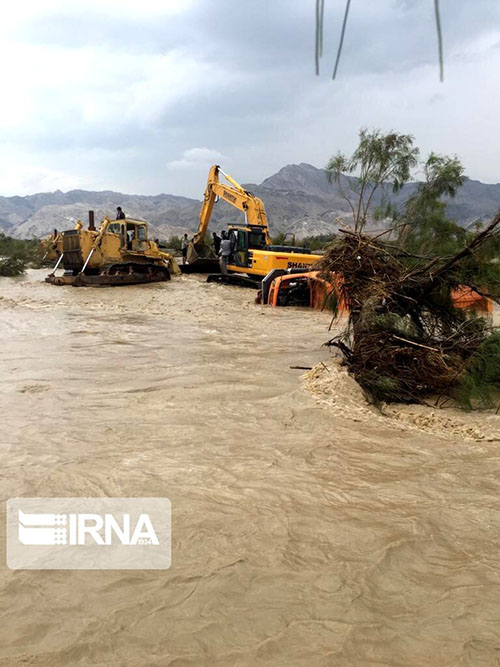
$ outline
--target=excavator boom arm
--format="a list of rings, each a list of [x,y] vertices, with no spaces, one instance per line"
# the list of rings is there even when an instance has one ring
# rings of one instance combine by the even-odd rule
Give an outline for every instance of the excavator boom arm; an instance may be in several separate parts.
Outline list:
[[[218,165],[213,165],[210,169],[201,210],[199,227],[194,239],[195,243],[204,240],[216,198],[218,197],[245,213],[246,224],[262,228],[266,236],[266,243],[270,243],[267,218],[262,200],[247,191],[227,174],[222,171]],[[220,183],[218,173],[222,173],[225,178],[231,185]]]

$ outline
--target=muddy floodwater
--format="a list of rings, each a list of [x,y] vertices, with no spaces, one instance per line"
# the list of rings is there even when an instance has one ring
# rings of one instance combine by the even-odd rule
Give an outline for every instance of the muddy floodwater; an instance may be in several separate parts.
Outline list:
[[[320,345],[329,338],[327,313],[256,307],[252,291],[204,283],[200,277],[184,277],[165,284],[105,289],[55,287],[42,283],[43,270],[18,279],[0,279],[1,541],[5,543],[5,499],[15,497],[169,497],[172,504],[172,566],[166,571],[16,571],[7,569],[3,552],[0,574],[0,666],[37,665],[162,666],[178,667],[333,666],[500,666],[500,416],[449,416],[393,408],[386,417],[360,405],[353,386],[333,366],[328,350]],[[320,365],[306,377],[292,366]]]

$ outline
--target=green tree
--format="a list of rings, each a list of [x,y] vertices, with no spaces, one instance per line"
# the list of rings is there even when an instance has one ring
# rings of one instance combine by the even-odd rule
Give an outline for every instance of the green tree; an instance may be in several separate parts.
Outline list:
[[[400,220],[398,245],[407,255],[406,260],[411,267],[417,265],[421,257],[446,259],[458,253],[470,243],[477,231],[477,223],[475,230],[465,229],[446,216],[446,205],[441,198],[445,196],[453,198],[464,180],[463,167],[457,157],[442,156],[431,153],[424,166],[424,181],[418,184],[415,194],[406,203]],[[485,240],[473,253],[463,259],[450,277],[451,285],[467,285],[481,292],[486,292],[496,299],[500,298],[500,238],[497,233]]]
[[[273,245],[284,245],[285,241],[285,237],[286,235],[284,231],[278,231],[271,239]]]
[[[172,235],[168,240],[167,244],[169,248],[171,248],[177,250],[181,250],[181,248],[182,242],[180,237],[176,235]]]
[[[308,236],[302,239],[302,243],[304,247],[308,248],[312,251],[321,250],[325,248],[333,242],[337,238],[335,234],[322,234],[318,235]]]
[[[0,232],[0,276],[10,276],[19,275],[23,273],[27,267],[40,268],[43,264],[40,252],[40,244],[37,239],[25,240],[15,239]]]
[[[445,196],[453,198],[464,180],[464,168],[456,156],[452,157],[438,155],[432,152],[427,159],[423,166],[424,180],[418,184],[415,193],[406,201],[398,230],[398,244],[409,252],[431,255],[445,255],[458,252],[466,240],[466,234],[464,229],[446,217],[445,212],[446,205],[441,198]]]
[[[419,150],[413,144],[414,136],[391,132],[384,134],[378,130],[370,131],[362,128],[359,133],[359,145],[350,158],[340,152],[330,159],[326,167],[329,181],[337,183],[340,193],[348,203],[352,212],[355,232],[362,232],[366,224],[368,214],[374,203],[374,194],[386,184],[390,185],[393,193],[397,193],[410,178],[411,171],[417,164]],[[355,175],[348,179],[344,179],[343,175]],[[348,185],[350,192],[346,191],[345,185]]]

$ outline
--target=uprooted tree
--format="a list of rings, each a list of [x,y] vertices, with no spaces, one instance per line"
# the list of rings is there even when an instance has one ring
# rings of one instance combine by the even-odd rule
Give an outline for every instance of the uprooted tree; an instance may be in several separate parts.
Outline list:
[[[500,302],[500,213],[484,229],[474,233],[463,229],[445,217],[445,206],[441,199],[443,195],[453,196],[462,181],[462,167],[456,158],[447,158],[431,154],[424,168],[425,178],[386,231],[373,238],[362,233],[362,226],[354,231],[342,230],[342,238],[332,244],[322,260],[322,273],[329,279],[336,273],[339,288],[331,303],[335,311],[341,302],[349,311],[348,326],[344,332],[328,342],[342,350],[349,370],[374,402],[423,402],[433,396],[439,404],[452,397],[467,409],[494,406],[500,386],[500,332],[494,329],[488,319],[466,309],[458,308],[453,296],[456,291],[468,287],[474,294]],[[365,188],[358,191],[360,197],[366,192]]]

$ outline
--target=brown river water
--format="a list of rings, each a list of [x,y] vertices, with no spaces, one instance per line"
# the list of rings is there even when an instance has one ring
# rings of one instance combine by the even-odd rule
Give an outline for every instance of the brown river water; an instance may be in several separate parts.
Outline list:
[[[321,346],[329,337],[327,313],[255,306],[252,291],[204,283],[201,277],[184,277],[165,284],[105,289],[54,287],[41,282],[44,271],[33,271],[21,279],[0,279],[1,541],[5,543],[5,499],[12,497],[169,497],[172,503],[172,568],[158,571],[9,571],[3,554],[0,572],[0,666],[36,665],[163,666],[177,667],[330,666],[500,666],[500,417],[394,406],[380,414],[365,404],[361,393]],[[308,374],[289,367],[320,365]]]

